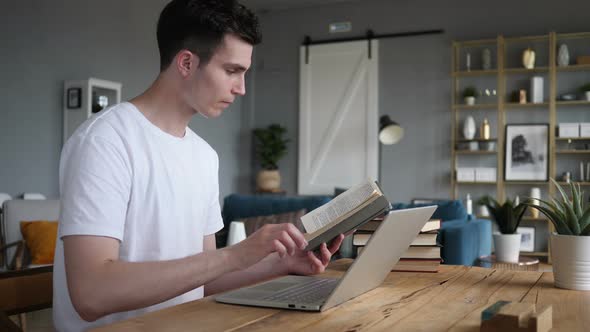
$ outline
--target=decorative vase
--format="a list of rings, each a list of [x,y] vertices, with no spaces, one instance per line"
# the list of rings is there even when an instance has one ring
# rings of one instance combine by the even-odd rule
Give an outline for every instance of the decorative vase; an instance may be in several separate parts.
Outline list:
[[[493,236],[494,242],[496,261],[503,262],[518,263],[519,259],[520,248],[521,238],[522,235],[518,233],[514,234],[507,234],[495,233]]]
[[[256,181],[258,189],[264,191],[276,191],[280,189],[281,179],[280,175],[279,170],[262,170],[258,173]]]
[[[476,125],[473,116],[467,116],[465,119],[463,126],[463,135],[465,139],[471,140],[475,137],[476,129]]]
[[[585,95],[586,101],[590,101],[590,91],[585,91]]]
[[[486,48],[482,51],[482,69],[485,70],[490,70],[492,66],[491,63],[491,53],[490,49]]]
[[[466,105],[470,105],[471,106],[475,104],[475,97],[471,96],[469,97],[465,97],[464,100],[465,98],[465,103]]]
[[[525,68],[529,69],[533,69],[535,65],[535,51],[530,48],[527,48],[523,53],[522,57],[523,65]]]
[[[568,66],[569,64],[570,59],[569,50],[566,44],[561,44],[558,50],[557,62],[558,66],[563,67]]]
[[[590,290],[590,236],[561,235],[553,232],[550,237],[551,255],[553,265],[554,279],[555,287],[576,290]]]
[[[489,122],[487,118],[484,118],[484,120],[481,126],[480,131],[480,138],[482,139],[489,140],[490,138],[490,126]]]
[[[540,201],[539,200],[541,197],[541,189],[537,187],[534,187],[530,189],[530,197],[532,200],[532,204],[536,205],[540,205]],[[540,217],[539,216],[539,210],[535,208],[530,208],[529,210],[531,214],[531,217],[536,218]]]

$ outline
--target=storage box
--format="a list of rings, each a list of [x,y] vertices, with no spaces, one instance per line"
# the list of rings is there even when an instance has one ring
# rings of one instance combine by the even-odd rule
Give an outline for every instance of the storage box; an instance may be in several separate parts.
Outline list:
[[[495,182],[497,178],[497,168],[491,167],[477,167],[479,168],[475,168],[475,181],[478,182]]]
[[[590,123],[580,123],[580,137],[590,137]]]
[[[579,123],[560,123],[558,124],[559,132],[559,137],[564,137],[566,138],[571,137],[571,138],[580,136],[580,127]]]
[[[456,171],[456,177],[458,182],[475,182],[475,169],[470,167],[458,167]]]

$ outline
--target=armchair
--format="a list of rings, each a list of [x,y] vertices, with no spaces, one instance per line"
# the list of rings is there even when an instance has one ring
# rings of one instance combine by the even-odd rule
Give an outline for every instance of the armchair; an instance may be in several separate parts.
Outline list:
[[[26,329],[25,313],[52,307],[52,265],[39,266],[27,264],[27,246],[21,235],[20,226],[20,221],[45,220],[58,220],[61,203],[57,200],[10,200],[3,203],[3,217],[0,221],[0,228],[2,232],[0,238],[0,295],[0,331],[16,331]],[[19,314],[20,327],[13,323],[7,316]]]

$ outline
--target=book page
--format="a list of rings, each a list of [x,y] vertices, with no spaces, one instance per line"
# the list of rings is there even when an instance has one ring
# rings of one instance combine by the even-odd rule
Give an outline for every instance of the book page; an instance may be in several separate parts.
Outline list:
[[[374,181],[368,181],[350,189],[339,195],[328,203],[310,212],[302,217],[301,220],[307,233],[312,233],[323,227],[332,223],[353,210],[378,194],[380,194],[380,191]]]

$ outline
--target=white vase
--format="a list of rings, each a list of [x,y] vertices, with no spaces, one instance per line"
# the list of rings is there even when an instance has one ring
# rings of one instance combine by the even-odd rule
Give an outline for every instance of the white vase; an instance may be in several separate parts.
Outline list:
[[[469,105],[471,106],[475,104],[475,97],[465,97],[464,100],[465,100],[465,104]]]
[[[570,58],[569,51],[567,45],[563,44],[559,47],[558,51],[557,62],[558,66],[563,67],[568,66],[569,64]]]
[[[536,205],[540,205],[540,203],[539,199],[541,199],[541,189],[537,187],[534,187],[530,189],[530,197],[532,200],[532,204]],[[531,208],[529,210],[532,218],[539,218],[539,210],[535,208]]]
[[[590,101],[590,91],[586,91],[585,94],[586,101]]]
[[[507,234],[495,233],[493,236],[494,242],[496,261],[503,262],[518,263],[519,259],[520,246],[521,242],[521,234],[518,233],[514,234]]]
[[[550,239],[552,264],[553,262],[554,282],[556,287],[575,290],[590,290],[590,236],[560,235],[556,233],[552,233]]]
[[[464,121],[463,128],[463,134],[464,138],[470,140],[474,138],[476,133],[476,126],[474,118],[471,116],[467,116]]]

